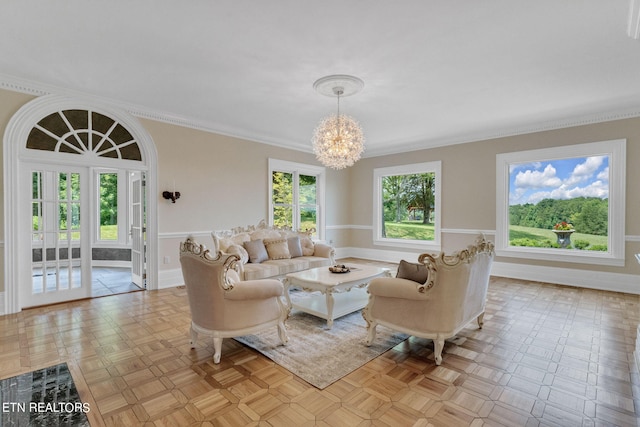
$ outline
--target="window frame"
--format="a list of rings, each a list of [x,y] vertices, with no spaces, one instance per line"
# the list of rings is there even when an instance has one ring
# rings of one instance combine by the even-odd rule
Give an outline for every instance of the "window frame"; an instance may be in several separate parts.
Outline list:
[[[499,256],[561,262],[621,266],[625,264],[625,235],[626,139],[604,141],[552,147],[540,149],[498,154],[496,158],[496,253]],[[609,175],[608,252],[570,249],[509,246],[509,210],[510,166],[516,163],[525,163],[582,157],[607,155],[609,157]]]
[[[389,246],[432,251],[441,251],[441,245],[441,161],[432,161],[419,163],[379,168],[375,168],[373,172],[373,243],[375,245]],[[419,174],[422,173],[435,173],[434,194],[434,240],[423,241],[419,240],[395,239],[382,237],[382,224],[384,220],[380,214],[383,210],[382,201],[382,181],[384,177],[391,176]]]
[[[274,225],[273,180],[273,172],[280,172],[291,173],[293,176],[293,196],[292,211],[293,221],[292,228],[297,231],[300,226],[300,207],[298,194],[299,182],[299,175],[303,175],[316,176],[316,221],[317,229],[314,238],[320,240],[324,240],[326,226],[324,217],[325,199],[326,168],[322,167],[277,159],[269,158],[268,177],[268,216],[270,225]]]

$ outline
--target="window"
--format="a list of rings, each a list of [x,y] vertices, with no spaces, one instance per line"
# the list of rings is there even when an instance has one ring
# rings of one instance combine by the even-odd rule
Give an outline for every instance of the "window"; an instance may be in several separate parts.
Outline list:
[[[273,159],[269,159],[270,187],[270,214],[269,221],[272,225],[282,227],[290,227],[296,230],[315,230],[314,237],[321,239],[324,234],[324,221],[322,217],[322,209],[324,205],[324,188],[325,168]]]
[[[118,241],[118,173],[99,173],[99,240],[107,240]]]
[[[590,263],[609,265],[624,265],[625,163],[626,140],[616,140],[502,154],[497,155],[497,205],[496,248],[498,255],[556,261]]]
[[[129,246],[131,237],[130,232],[131,221],[130,216],[130,190],[129,186],[131,182],[128,171],[124,169],[94,168],[94,189],[96,196],[93,203],[95,207],[93,213],[95,220],[93,233],[94,239],[93,243],[97,246],[111,248]]]
[[[435,250],[440,250],[440,198],[441,162],[437,161],[416,164],[374,169],[374,244]]]

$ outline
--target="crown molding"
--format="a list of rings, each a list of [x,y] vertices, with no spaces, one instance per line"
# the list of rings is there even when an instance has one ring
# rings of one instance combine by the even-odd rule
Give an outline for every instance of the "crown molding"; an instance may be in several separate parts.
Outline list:
[[[404,140],[394,141],[394,144],[387,144],[383,147],[378,149],[369,149],[363,157],[375,157],[440,147],[502,138],[548,131],[620,120],[640,117],[640,107],[635,106],[617,110],[551,121],[544,121],[534,124],[523,125],[480,131],[469,134],[429,140]]]
[[[36,96],[55,94],[99,102],[123,110],[136,117],[221,135],[225,136],[312,154],[312,148],[310,144],[274,139],[229,127],[220,123],[199,121],[164,111],[149,108],[75,90],[37,82],[22,78],[0,73],[0,88]],[[391,141],[379,148],[366,147],[362,157],[367,158],[408,152],[440,147],[514,136],[593,124],[632,118],[640,117],[640,105],[605,112],[588,114],[564,119],[493,129],[480,130],[469,134],[432,139],[422,139],[416,138]]]
[[[33,81],[5,74],[0,73],[0,88],[16,92],[37,96],[52,94],[60,95],[83,100],[95,102],[125,111],[136,117],[206,132],[249,141],[303,152],[312,153],[312,147],[300,144],[268,138],[248,132],[241,132],[218,123],[199,121],[177,115],[173,113],[149,108],[93,94],[48,84]]]

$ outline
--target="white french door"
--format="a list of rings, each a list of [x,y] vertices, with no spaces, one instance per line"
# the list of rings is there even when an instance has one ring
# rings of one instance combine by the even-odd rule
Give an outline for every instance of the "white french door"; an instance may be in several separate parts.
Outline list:
[[[131,279],[134,284],[142,289],[146,288],[145,279],[145,239],[144,202],[145,198],[144,191],[144,172],[133,172],[131,180],[131,227],[130,231],[131,237]]]
[[[31,241],[31,245],[21,245],[25,252],[22,256],[31,261],[23,263],[24,276],[32,279],[22,283],[20,293],[21,304],[23,308],[49,304],[89,297],[91,290],[91,255],[89,226],[90,224],[88,200],[89,196],[89,173],[86,168],[51,165],[32,165],[23,172],[21,183],[22,194],[31,194],[31,202],[22,216],[22,230],[29,230],[29,235],[23,237]]]

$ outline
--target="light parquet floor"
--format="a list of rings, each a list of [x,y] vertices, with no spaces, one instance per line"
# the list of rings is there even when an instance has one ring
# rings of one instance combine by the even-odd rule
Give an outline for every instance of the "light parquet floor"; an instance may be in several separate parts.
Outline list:
[[[0,318],[0,377],[4,378],[61,362],[68,363],[82,399],[90,405],[89,419],[92,426],[183,426],[196,425],[245,426],[388,426],[638,426],[640,407],[640,378],[633,362],[636,326],[640,323],[640,296],[497,278],[492,278],[483,330],[470,326],[446,343],[441,367],[434,364],[431,341],[410,338],[322,391],[314,388],[258,353],[230,339],[224,340],[221,364],[212,364],[213,344],[203,339],[196,350],[190,350],[188,334],[189,312],[185,289],[179,288],[124,294],[33,309]]]

